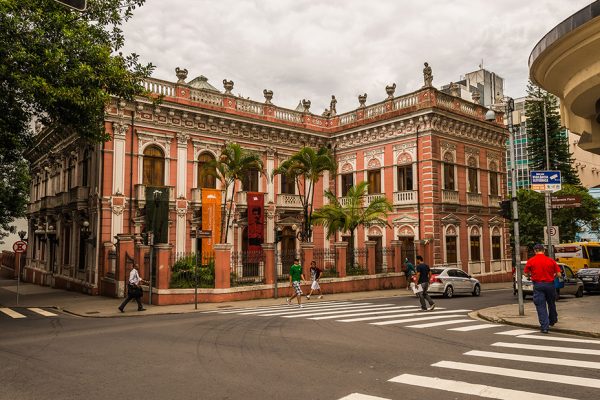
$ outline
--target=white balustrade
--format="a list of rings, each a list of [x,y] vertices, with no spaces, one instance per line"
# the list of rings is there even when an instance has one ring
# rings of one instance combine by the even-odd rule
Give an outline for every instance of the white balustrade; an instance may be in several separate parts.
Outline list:
[[[442,190],[442,202],[447,203],[459,204],[459,198],[458,191],[454,190]]]
[[[236,102],[236,109],[239,111],[256,114],[262,115],[263,113],[263,106],[262,104],[251,101],[242,100],[238,99]]]
[[[354,122],[355,122],[357,117],[355,112],[351,112],[353,113],[344,114],[339,117],[339,125],[341,126],[353,123]]]
[[[480,206],[483,204],[482,199],[482,195],[478,193],[467,193],[467,204],[470,205],[476,205]]]
[[[301,208],[302,206],[300,195],[292,194],[278,194],[276,204],[277,202],[277,206],[288,207]]]
[[[297,123],[301,123],[302,121],[302,117],[301,113],[289,110],[277,108],[275,111],[275,118],[280,120]]]
[[[148,91],[155,94],[172,97],[175,95],[175,88],[174,84],[165,81],[161,81],[152,79],[142,81],[142,86]]]
[[[415,204],[417,201],[417,191],[402,191],[398,192],[394,192],[393,203],[393,205],[404,205]]]
[[[237,193],[236,205],[240,206],[241,205],[247,205],[247,192],[245,191],[241,191]]]
[[[385,104],[380,103],[369,107],[365,110],[365,118],[372,118],[383,114],[387,111],[386,110]]]
[[[190,92],[190,99],[193,101],[205,104],[217,106],[223,106],[223,97],[221,94],[217,94],[204,91],[196,89],[192,89]]]
[[[405,96],[397,98],[393,100],[393,108],[394,110],[398,110],[406,108],[411,107],[417,104],[418,100],[418,99],[417,95],[413,94],[411,95]]]

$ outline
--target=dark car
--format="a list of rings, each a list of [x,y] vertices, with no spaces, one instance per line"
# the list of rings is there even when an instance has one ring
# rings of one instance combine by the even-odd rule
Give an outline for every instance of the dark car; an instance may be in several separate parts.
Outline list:
[[[586,269],[582,269],[578,271],[577,275],[579,279],[583,282],[585,292],[600,291],[600,268],[588,268]]]

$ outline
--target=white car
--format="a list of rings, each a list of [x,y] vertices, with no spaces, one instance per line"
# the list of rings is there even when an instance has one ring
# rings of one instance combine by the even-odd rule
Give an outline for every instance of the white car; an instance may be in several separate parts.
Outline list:
[[[570,267],[562,263],[557,263],[561,270],[561,275],[555,283],[555,286],[557,290],[557,300],[563,295],[573,295],[576,297],[582,297],[584,292],[584,282],[581,281],[576,274],[574,274]],[[522,282],[523,298],[533,295],[533,283],[524,275],[522,275]],[[516,275],[513,275],[513,294],[517,296],[517,290]],[[524,268],[526,262],[522,262],[522,268]]]
[[[456,294],[471,294],[474,296],[479,296],[481,292],[481,287],[480,282],[460,269],[456,268],[443,267],[441,268],[432,268],[428,292],[432,294],[441,294],[445,297],[451,298]]]

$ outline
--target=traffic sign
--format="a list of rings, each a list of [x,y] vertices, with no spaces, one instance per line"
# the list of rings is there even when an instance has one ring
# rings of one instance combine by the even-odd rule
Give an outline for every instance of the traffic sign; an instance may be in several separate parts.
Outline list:
[[[531,185],[531,189],[538,192],[555,192],[561,190],[561,171],[531,171],[530,174]]]
[[[581,207],[582,203],[582,197],[577,195],[559,195],[551,197],[552,203],[552,209],[571,208],[576,208]]]
[[[16,241],[13,245],[13,251],[16,253],[22,253],[26,252],[27,246],[27,242],[20,240],[18,241]]]
[[[559,238],[559,230],[558,226],[553,226],[551,227],[550,228],[550,244],[553,245],[557,245],[560,243]],[[546,226],[544,228],[544,243],[548,243],[548,230]]]

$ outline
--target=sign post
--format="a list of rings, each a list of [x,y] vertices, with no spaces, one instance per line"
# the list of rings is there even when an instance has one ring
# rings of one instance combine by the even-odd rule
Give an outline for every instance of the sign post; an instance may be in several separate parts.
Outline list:
[[[560,244],[559,237],[559,227],[557,226],[552,226],[548,231],[548,227],[544,227],[544,240],[546,243],[550,243],[550,245],[556,245]]]
[[[16,304],[19,305],[19,299],[20,281],[21,271],[20,264],[21,254],[25,252],[27,248],[27,242],[23,241],[24,240],[19,240],[13,244],[13,250],[15,254],[15,272],[17,276]]]
[[[543,192],[545,195],[545,204],[547,224],[546,228],[548,232],[552,232],[553,225],[552,224],[552,200],[551,193],[561,190],[561,171],[531,171],[530,175],[531,181],[531,189],[538,192]],[[549,239],[551,235],[547,235],[546,245],[548,250],[548,256],[554,259],[554,253],[552,244]]]

